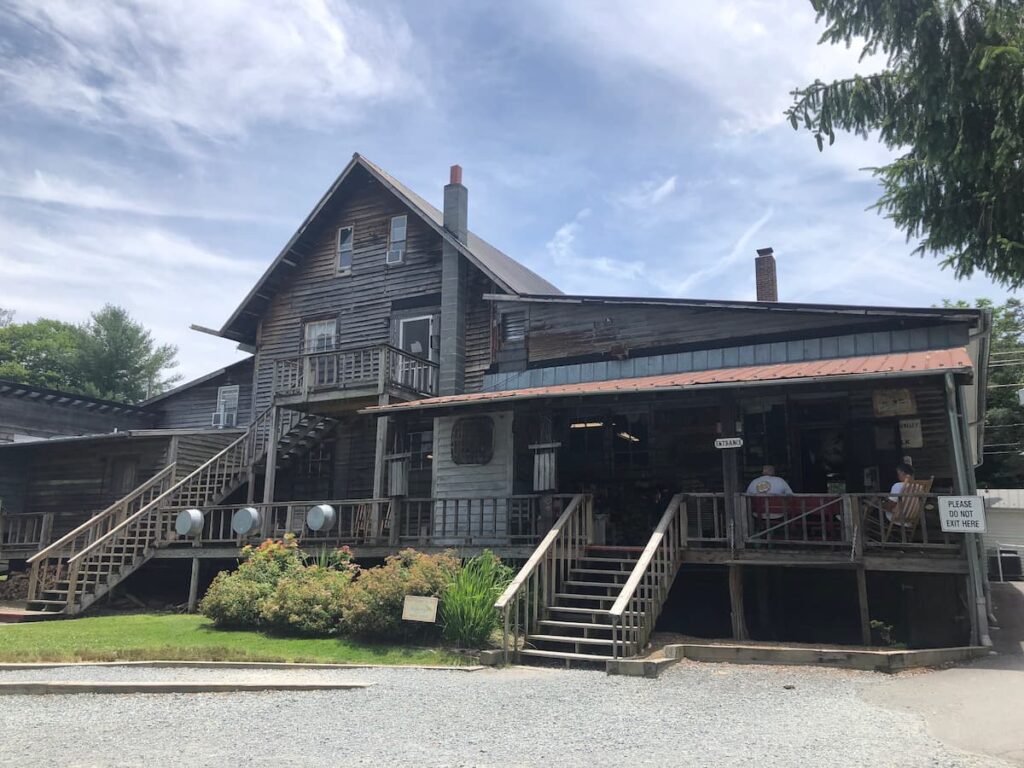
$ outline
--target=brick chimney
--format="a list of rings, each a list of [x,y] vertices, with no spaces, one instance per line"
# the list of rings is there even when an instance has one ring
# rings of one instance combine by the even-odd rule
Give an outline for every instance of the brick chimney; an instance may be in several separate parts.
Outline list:
[[[465,363],[465,322],[467,305],[468,279],[467,265],[456,247],[445,240],[442,246],[442,268],[439,377],[439,395],[460,394],[464,389]],[[443,227],[460,242],[465,244],[468,234],[468,190],[462,183],[462,168],[458,165],[453,165],[450,170],[450,181],[444,188]]]
[[[778,302],[778,294],[775,258],[771,247],[757,249],[755,261],[756,291],[756,300],[760,302]]]

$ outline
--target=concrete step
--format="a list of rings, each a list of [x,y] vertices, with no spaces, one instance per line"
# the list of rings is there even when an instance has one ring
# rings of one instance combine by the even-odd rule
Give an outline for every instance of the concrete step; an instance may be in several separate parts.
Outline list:
[[[533,649],[523,649],[518,653],[523,656],[539,658],[558,659],[563,659],[567,661],[598,662],[606,662],[611,657],[602,655],[557,651],[552,651]]]

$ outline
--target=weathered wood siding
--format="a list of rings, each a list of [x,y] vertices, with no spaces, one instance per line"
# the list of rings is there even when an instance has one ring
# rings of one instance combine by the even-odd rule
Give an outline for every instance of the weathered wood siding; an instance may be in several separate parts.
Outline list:
[[[17,514],[25,511],[28,463],[26,457],[22,453],[10,450],[0,451],[0,508],[6,514]]]
[[[340,195],[315,230],[307,233],[294,275],[273,298],[262,317],[258,346],[256,412],[270,404],[274,358],[299,355],[304,320],[338,318],[338,343],[344,347],[387,343],[390,338],[390,318],[393,300],[441,292],[440,265],[441,241],[438,235],[361,169],[356,169],[348,192]],[[408,214],[407,250],[403,264],[388,266],[385,262],[391,216]],[[354,226],[354,250],[351,274],[342,276],[336,271],[335,240],[338,227]]]
[[[496,291],[495,285],[478,270],[470,268],[467,290],[467,305],[465,335],[465,389],[469,392],[481,390],[483,378],[492,361],[493,315],[493,303],[482,298],[485,293],[492,293]]]
[[[528,358],[531,365],[566,358],[594,356],[626,357],[643,350],[705,345],[724,342],[740,344],[762,340],[834,335],[901,326],[901,321],[886,318],[856,317],[840,314],[817,314],[635,305],[602,305],[542,304],[522,304],[528,315]]]
[[[46,438],[60,436],[69,436],[151,428],[155,426],[156,417],[145,414],[125,413],[115,414],[94,409],[90,410],[37,400],[0,396],[0,443],[13,441],[18,436]]]
[[[176,475],[180,478],[189,474],[222,450],[243,434],[242,430],[208,430],[204,432],[185,435],[178,435],[174,439],[173,459],[176,463]]]
[[[452,429],[459,417],[437,417],[434,428],[434,496],[438,499],[477,499],[483,497],[495,497],[494,502],[489,502],[484,513],[479,513],[480,506],[467,501],[453,505],[438,501],[434,510],[434,529],[441,538],[447,533],[453,536],[502,537],[508,530],[508,514],[507,497],[513,493],[513,464],[514,456],[513,433],[513,411],[483,413],[494,421],[492,460],[485,465],[457,464],[452,460]]]
[[[212,415],[217,409],[218,388],[225,386],[239,385],[238,418],[237,425],[244,428],[252,421],[252,412],[253,363],[251,359],[232,366],[219,376],[174,394],[154,404],[154,409],[160,413],[159,427],[167,429],[202,429],[212,427]]]
[[[136,486],[167,465],[170,437],[155,438],[123,440],[113,439],[82,443],[26,447],[26,459],[29,465],[25,495],[25,512],[54,514],[53,534],[55,539],[123,496],[114,485],[113,469],[116,461],[136,461]]]
[[[376,424],[376,419],[371,416],[353,414],[344,416],[337,427],[335,437],[333,497],[347,499],[371,498],[373,494]]]

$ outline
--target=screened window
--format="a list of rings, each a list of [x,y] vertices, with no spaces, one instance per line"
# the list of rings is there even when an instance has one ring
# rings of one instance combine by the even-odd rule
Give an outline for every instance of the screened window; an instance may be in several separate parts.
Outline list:
[[[481,465],[488,464],[493,457],[493,420],[488,416],[459,418],[454,424],[452,430],[452,459],[455,464],[474,464]]]
[[[406,251],[407,227],[407,215],[391,217],[388,247],[386,259],[386,264],[399,264],[403,262]]]
[[[338,228],[336,248],[337,262],[337,269],[340,274],[347,274],[351,272],[352,266],[354,248],[353,244],[354,240],[354,231],[352,226]]]

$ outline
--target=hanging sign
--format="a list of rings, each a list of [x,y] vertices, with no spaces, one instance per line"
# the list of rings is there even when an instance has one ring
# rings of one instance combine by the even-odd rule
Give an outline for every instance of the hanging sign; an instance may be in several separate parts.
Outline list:
[[[892,389],[888,390],[874,390],[873,395],[873,409],[875,417],[909,416],[917,413],[917,406],[914,393],[907,389]]]
[[[977,496],[946,496],[938,498],[938,506],[941,530],[945,532],[980,533],[987,533],[987,524],[983,497]]]
[[[728,437],[726,438],[719,438],[714,441],[714,447],[717,449],[726,449],[739,448],[743,446],[743,437]]]
[[[920,418],[900,419],[899,427],[901,447],[905,449],[912,448],[923,448],[922,424]]]

